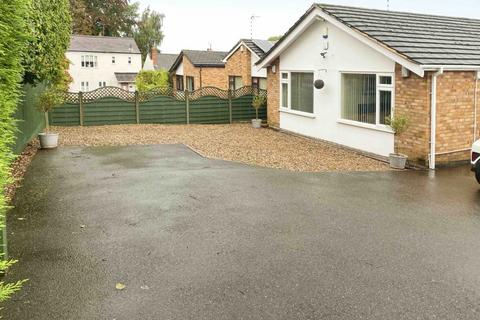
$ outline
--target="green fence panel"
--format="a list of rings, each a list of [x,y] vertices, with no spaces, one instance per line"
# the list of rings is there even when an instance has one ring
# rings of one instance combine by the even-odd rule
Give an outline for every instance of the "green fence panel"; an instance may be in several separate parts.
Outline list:
[[[212,96],[205,96],[198,99],[190,101],[189,111],[191,124],[219,124],[230,123],[229,101],[218,97]]]
[[[45,119],[44,114],[37,109],[37,103],[39,95],[45,90],[45,86],[42,84],[35,86],[27,84],[23,86],[23,95],[21,103],[18,106],[14,117],[17,121],[17,127],[18,131],[16,135],[16,141],[13,150],[16,154],[20,154],[28,143],[40,132],[42,131],[45,125]]]
[[[49,121],[50,125],[57,126],[75,126],[80,125],[80,115],[79,104],[74,104],[66,103],[56,107],[51,111],[49,113]]]
[[[187,122],[186,109],[186,105],[185,101],[180,101],[174,98],[167,96],[158,96],[144,102],[141,102],[139,106],[140,113],[140,123],[149,124],[184,124]]]
[[[134,102],[130,102],[114,97],[104,97],[106,98],[101,98],[92,102],[83,104],[83,113],[84,125],[89,126],[116,124],[132,124],[136,123],[136,111]]]
[[[232,99],[232,120],[235,122],[246,122],[256,118],[255,109],[252,107],[253,95],[246,95],[238,98]],[[267,109],[265,106],[259,109],[259,119],[267,119]]]

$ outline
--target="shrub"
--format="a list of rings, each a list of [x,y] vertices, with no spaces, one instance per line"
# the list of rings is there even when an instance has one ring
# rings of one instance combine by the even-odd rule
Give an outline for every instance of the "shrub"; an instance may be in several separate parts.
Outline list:
[[[157,70],[147,71],[143,70],[139,72],[136,78],[136,87],[139,92],[143,92],[162,87],[170,87],[169,78],[169,72],[162,70]]]
[[[253,98],[252,103],[252,107],[255,109],[256,113],[256,119],[258,119],[258,110],[265,105],[267,100],[265,95],[255,95]]]
[[[400,115],[398,115],[394,117],[390,117],[386,118],[386,124],[390,126],[395,134],[396,135],[400,136],[401,135],[408,129],[409,125],[409,120],[406,116]],[[395,154],[398,154],[397,145],[395,142],[395,151],[394,149]]]
[[[0,190],[0,233],[5,227],[5,216],[7,209],[7,205],[4,192],[6,185],[11,183],[10,166],[14,158],[14,156],[11,149],[15,141],[15,122],[13,116],[20,98],[20,84],[22,81],[23,70],[21,53],[28,51],[27,47],[28,35],[25,30],[28,30],[27,23],[27,19],[29,15],[29,0],[9,0],[0,2],[0,80]],[[0,303],[9,298],[13,293],[19,290],[24,281],[20,281],[15,283],[9,283],[0,282]],[[9,267],[17,261],[8,260],[4,260],[0,262],[0,272],[4,273]]]
[[[40,96],[38,102],[38,109],[45,114],[45,125],[47,132],[49,129],[48,112],[52,110],[56,106],[63,104],[65,100],[65,90],[61,87],[50,87],[43,92]]]

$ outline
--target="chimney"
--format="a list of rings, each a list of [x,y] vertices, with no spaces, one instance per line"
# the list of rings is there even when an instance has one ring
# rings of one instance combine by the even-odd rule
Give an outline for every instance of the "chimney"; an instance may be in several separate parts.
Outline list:
[[[151,51],[151,55],[150,55],[154,66],[157,66],[158,64],[158,49],[156,48],[152,48]]]

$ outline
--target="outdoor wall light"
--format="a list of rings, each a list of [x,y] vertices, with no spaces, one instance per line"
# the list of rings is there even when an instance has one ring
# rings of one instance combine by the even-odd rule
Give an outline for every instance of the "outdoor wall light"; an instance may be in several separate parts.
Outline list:
[[[325,84],[324,80],[318,79],[314,81],[314,86],[316,89],[320,89],[319,90],[324,88]]]
[[[271,69],[273,74],[277,73],[276,72],[276,65],[272,65],[272,68]]]

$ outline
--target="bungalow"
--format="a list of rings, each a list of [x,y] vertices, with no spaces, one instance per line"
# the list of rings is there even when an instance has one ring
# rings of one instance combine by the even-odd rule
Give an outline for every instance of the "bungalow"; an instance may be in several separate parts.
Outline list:
[[[133,38],[125,37],[90,36],[82,35],[72,35],[69,49],[66,51],[66,56],[69,61],[69,72],[73,80],[69,88],[71,92],[86,91],[90,91],[107,86],[117,86],[130,91],[135,91],[135,77],[142,68],[141,54]]]
[[[396,147],[398,151],[407,155],[411,161],[428,164],[433,170],[437,164],[467,160],[472,142],[479,136],[478,122],[480,114],[477,110],[477,93],[480,65],[480,20],[457,18],[321,4],[314,4],[256,65],[261,68],[268,67],[268,117],[271,125],[303,135],[325,140],[381,156],[388,156]],[[392,115],[405,115],[409,120],[410,126],[404,134],[395,136],[385,119]]]
[[[150,53],[146,58],[144,64],[144,70],[162,70],[169,71],[176,60],[179,54],[171,54],[161,53],[157,48],[153,48]]]
[[[241,39],[230,51],[224,59],[226,76],[228,79],[229,89],[234,90],[244,86],[250,86],[266,90],[267,88],[267,76],[266,69],[258,69],[255,64],[271,49],[274,43],[267,40],[251,39]]]
[[[226,90],[228,87],[228,82],[225,76],[225,63],[222,61],[227,54],[227,52],[212,51],[182,50],[170,69],[170,72],[174,89],[181,91],[187,90],[192,91],[196,89],[208,86],[217,87]]]

